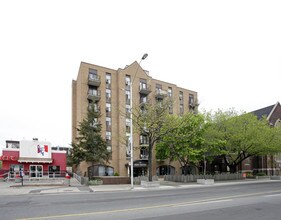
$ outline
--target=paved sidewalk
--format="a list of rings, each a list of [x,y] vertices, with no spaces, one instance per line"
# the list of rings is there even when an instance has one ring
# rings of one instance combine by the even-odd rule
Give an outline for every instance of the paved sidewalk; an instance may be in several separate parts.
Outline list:
[[[70,179],[70,187],[67,182],[63,180],[57,181],[55,180],[51,182],[50,181],[46,182],[24,182],[23,187],[21,183],[9,182],[0,182],[0,196],[13,195],[34,194],[49,194],[72,193],[87,193],[102,192],[127,191],[131,191],[131,184],[113,185],[104,185],[84,186],[79,183],[76,179],[72,178]],[[160,186],[156,187],[146,188],[139,185],[135,185],[133,189],[134,191],[143,190],[159,190],[166,189],[187,188],[210,187],[228,185],[247,184],[255,182],[264,182],[277,181],[281,182],[281,180],[276,180],[264,179],[260,180],[248,179],[243,180],[225,181],[216,182],[214,185],[201,185],[194,182],[190,183],[186,183],[172,182],[160,180]]]

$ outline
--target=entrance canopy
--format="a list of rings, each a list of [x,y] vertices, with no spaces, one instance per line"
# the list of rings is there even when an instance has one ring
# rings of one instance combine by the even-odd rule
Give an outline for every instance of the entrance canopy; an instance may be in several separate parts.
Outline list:
[[[135,160],[133,166],[137,168],[139,167],[146,168],[148,165],[148,161],[146,160],[137,160],[136,162]]]

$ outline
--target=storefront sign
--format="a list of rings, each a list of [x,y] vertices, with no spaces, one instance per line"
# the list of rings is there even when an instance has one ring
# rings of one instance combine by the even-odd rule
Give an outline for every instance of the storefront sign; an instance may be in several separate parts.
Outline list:
[[[0,155],[0,160],[5,161],[17,161],[18,159],[19,158],[15,156],[3,155],[1,157]]]
[[[22,140],[24,141],[20,141],[20,158],[40,158],[51,159],[51,142],[33,141]]]

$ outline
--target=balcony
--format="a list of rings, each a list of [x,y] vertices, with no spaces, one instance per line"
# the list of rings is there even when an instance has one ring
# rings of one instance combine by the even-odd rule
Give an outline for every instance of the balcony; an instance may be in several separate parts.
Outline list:
[[[101,91],[99,90],[89,90],[88,93],[88,98],[87,96],[88,100],[94,101],[92,102],[96,102],[100,100],[101,96]]]
[[[139,93],[146,95],[148,95],[151,91],[150,85],[149,87],[147,84],[140,84]]]
[[[156,89],[155,93],[155,97],[158,99],[163,99],[167,96],[167,92],[161,89]]]
[[[95,86],[97,87],[100,86],[101,82],[100,77],[101,76],[95,75],[90,74],[88,78],[88,85]]]
[[[91,102],[88,106],[88,110],[90,110],[94,109],[94,112],[99,113],[100,112],[100,108],[97,104],[93,104]]]
[[[96,118],[90,125],[92,126],[90,127],[96,128],[99,124],[100,126],[100,120],[99,122]]]
[[[140,138],[139,145],[143,148],[145,148],[149,146],[147,138]],[[147,136],[142,136],[145,137]]]

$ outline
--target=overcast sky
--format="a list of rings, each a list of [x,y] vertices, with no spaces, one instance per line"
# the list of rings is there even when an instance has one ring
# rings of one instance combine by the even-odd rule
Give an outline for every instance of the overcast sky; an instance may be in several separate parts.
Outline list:
[[[71,87],[72,79],[76,79],[79,66],[81,61],[99,65],[114,69],[122,68],[135,61],[139,61],[144,53],[148,53],[148,57],[140,64],[154,78],[172,83],[184,88],[198,92],[200,109],[211,110],[234,108],[238,111],[251,111],[271,105],[281,100],[281,1],[237,1],[201,1],[131,0],[77,1],[65,0],[32,1],[12,0],[0,2],[0,104],[0,146],[4,146],[7,139],[17,140],[37,138],[49,141],[54,145],[68,146],[71,142]]]

